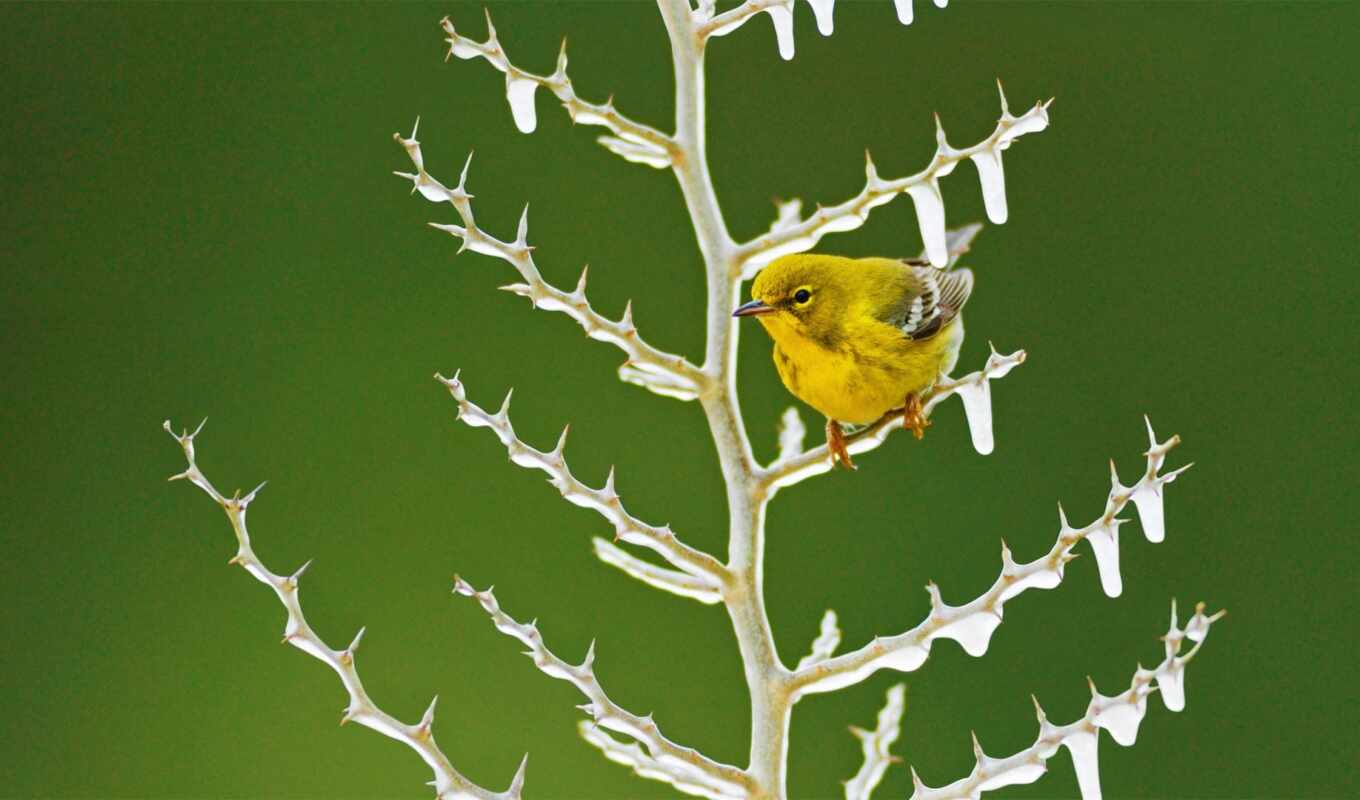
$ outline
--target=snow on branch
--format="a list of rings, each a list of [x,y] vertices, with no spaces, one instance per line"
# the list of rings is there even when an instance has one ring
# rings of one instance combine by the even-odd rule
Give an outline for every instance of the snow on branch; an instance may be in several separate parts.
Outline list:
[[[434,772],[435,779],[432,783],[440,800],[517,800],[521,797],[527,756],[522,761],[508,788],[500,794],[478,786],[459,773],[436,744],[432,729],[435,701],[431,703],[418,723],[409,726],[384,711],[369,697],[359,677],[354,657],[366,630],[362,627],[344,650],[333,650],[314,632],[305,618],[299,599],[299,581],[312,562],[307,562],[290,576],[275,574],[267,568],[254,553],[246,522],[246,511],[265,484],[261,484],[242,498],[239,491],[229,498],[218,491],[197,467],[194,440],[203,428],[202,422],[195,431],[175,434],[167,419],[162,426],[182,446],[188,465],[186,470],[173,476],[169,480],[188,480],[209,495],[226,513],[237,539],[239,549],[229,563],[242,566],[248,573],[272,589],[287,612],[283,641],[320,660],[336,672],[350,698],[340,723],[354,722],[405,744],[417,753]]]
[[[522,133],[532,133],[536,128],[535,94],[539,86],[549,90],[557,97],[575,123],[601,126],[609,129],[614,135],[599,137],[598,141],[608,149],[629,161],[659,168],[672,166],[675,144],[669,136],[656,129],[628,119],[614,108],[612,97],[603,104],[594,104],[582,100],[576,95],[567,71],[566,39],[562,43],[555,70],[551,75],[541,76],[522,70],[510,62],[498,39],[488,9],[486,15],[488,36],[486,42],[479,42],[458,33],[447,16],[440,23],[447,35],[449,55],[464,59],[483,58],[506,76],[506,94],[516,126]]]
[[[947,638],[958,642],[968,654],[978,658],[986,653],[992,632],[1002,623],[1004,603],[1030,589],[1052,589],[1062,582],[1065,564],[1077,556],[1073,548],[1084,539],[1092,543],[1104,591],[1110,596],[1118,596],[1121,588],[1118,559],[1118,526],[1127,521],[1116,518],[1131,500],[1136,503],[1146,538],[1155,543],[1163,540],[1162,488],[1191,465],[1158,476],[1167,452],[1179,443],[1179,436],[1158,443],[1148,422],[1150,443],[1145,474],[1131,487],[1124,487],[1115,474],[1103,514],[1083,528],[1072,528],[1059,505],[1060,527],[1055,543],[1043,557],[1018,565],[1002,540],[1002,571],[989,589],[969,603],[952,607],[943,602],[939,588],[932,582],[927,586],[933,608],[927,618],[910,630],[894,636],[879,637],[858,650],[796,670],[789,683],[797,695],[832,691],[861,682],[879,669],[888,668],[908,672],[919,668],[928,658],[933,640]]]
[[[1026,359],[1025,351],[1019,350],[1007,355],[1002,355],[993,350],[982,370],[968,374],[958,379],[942,379],[923,399],[923,415],[929,417],[935,406],[952,395],[960,395],[975,448],[981,454],[989,454],[993,448],[992,421],[989,382],[1004,376]],[[758,473],[758,480],[767,490],[772,492],[832,470],[831,456],[825,444],[800,452],[793,447],[794,438],[791,434],[786,442],[782,432],[779,458]],[[855,455],[875,449],[881,445],[892,431],[902,427],[902,412],[898,409],[887,412],[882,419],[846,437],[847,449]],[[797,419],[797,412],[792,408],[785,412],[783,430],[790,430],[791,419]]]
[[[713,0],[701,0],[699,9],[695,11],[700,47],[708,38],[723,36],[734,31],[761,12],[769,15],[773,23],[780,55],[785,60],[792,60],[796,52],[793,32],[794,0],[749,0],[734,8],[715,16]],[[823,36],[831,36],[834,30],[833,10],[836,0],[806,0],[813,11],[819,32]],[[913,0],[893,0],[898,18],[903,25],[910,25],[913,20]],[[949,0],[934,0],[936,7],[944,8]]]
[[[708,381],[701,370],[680,356],[658,350],[642,340],[633,321],[630,301],[619,320],[611,320],[594,311],[585,295],[587,272],[584,268],[575,290],[564,291],[547,282],[536,267],[527,237],[527,205],[521,216],[514,242],[500,241],[476,225],[466,185],[470,156],[461,173],[458,185],[451,190],[426,172],[417,133],[418,119],[409,139],[394,133],[394,138],[406,150],[416,170],[415,174],[399,172],[395,174],[412,182],[415,190],[432,202],[448,202],[454,207],[463,225],[430,223],[434,227],[463,240],[459,252],[470,250],[503,260],[515,268],[524,281],[501,288],[529,299],[533,307],[563,312],[579,323],[589,337],[612,344],[627,353],[628,359],[618,370],[622,379],[667,396],[688,400],[697,398]]]
[[[600,686],[593,670],[595,654],[593,641],[580,665],[569,664],[551,652],[546,646],[535,622],[519,623],[502,611],[491,589],[478,591],[461,578],[455,577],[454,593],[474,598],[490,616],[497,629],[525,644],[529,649],[526,653],[540,670],[551,677],[571,683],[585,695],[589,702],[580,708],[592,717],[595,725],[632,738],[646,747],[649,767],[657,772],[648,776],[674,784],[705,790],[705,796],[722,798],[747,796],[752,783],[749,776],[739,768],[713,761],[693,749],[678,745],[661,734],[651,716],[638,716],[621,708],[611,701]]]
[[[1046,762],[1062,747],[1067,747],[1071,755],[1083,800],[1101,800],[1097,752],[1099,733],[1103,728],[1121,746],[1132,746],[1145,713],[1148,695],[1159,690],[1164,704],[1172,713],[1184,709],[1184,667],[1197,653],[1212,624],[1224,616],[1225,610],[1206,617],[1202,602],[1184,630],[1177,627],[1175,604],[1173,600],[1170,631],[1164,636],[1166,657],[1155,669],[1148,670],[1139,665],[1128,689],[1113,696],[1104,696],[1090,683],[1092,698],[1082,718],[1063,726],[1051,725],[1036,698],[1034,703],[1040,728],[1038,737],[1033,745],[1006,758],[987,757],[974,735],[975,766],[969,776],[942,787],[928,788],[912,770],[914,792],[911,800],[947,800],[957,798],[978,798],[983,794],[1006,786],[1033,783],[1047,771]],[[1195,640],[1195,646],[1184,655],[1178,655],[1184,638]]]
[[[710,592],[719,592],[729,577],[728,570],[712,556],[680,542],[668,525],[658,527],[647,524],[627,513],[615,488],[615,481],[612,469],[603,487],[597,489],[586,486],[571,473],[564,456],[568,427],[564,429],[555,447],[547,452],[538,450],[520,440],[515,433],[508,414],[512,391],[507,394],[499,410],[493,415],[467,399],[465,388],[456,372],[452,378],[435,375],[444,384],[458,405],[458,419],[469,426],[490,428],[506,448],[511,461],[522,467],[537,469],[548,474],[550,483],[572,504],[595,510],[615,527],[615,539],[649,548],[697,581],[694,585]]]
[[[887,751],[900,736],[900,725],[905,709],[905,685],[899,683],[889,689],[884,707],[879,712],[875,730],[869,731],[852,726],[850,730],[861,742],[864,760],[860,769],[844,786],[846,800],[868,800],[889,766],[902,760]]]
[[[1044,130],[1048,125],[1048,108],[1052,101],[1040,102],[1019,117],[1012,116],[998,80],[1002,113],[992,134],[973,146],[957,150],[948,144],[940,120],[936,114],[937,149],[928,166],[914,175],[892,180],[881,179],[870,156],[866,153],[866,185],[856,196],[835,206],[821,207],[808,218],[794,224],[786,224],[739,246],[735,263],[743,279],[754,277],[761,267],[780,256],[810,250],[825,234],[853,230],[863,225],[873,208],[887,203],[900,194],[909,194],[915,205],[921,236],[930,262],[937,267],[945,267],[950,257],[945,225],[945,210],[938,179],[951,173],[960,161],[970,158],[977,166],[988,218],[994,223],[1003,224],[1008,216],[1001,154],[1021,135]]]

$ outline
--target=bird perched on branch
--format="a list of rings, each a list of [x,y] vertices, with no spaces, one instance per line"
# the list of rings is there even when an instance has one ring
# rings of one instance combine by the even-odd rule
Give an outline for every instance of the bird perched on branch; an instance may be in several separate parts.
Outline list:
[[[954,368],[964,334],[960,313],[973,288],[973,275],[968,269],[939,270],[924,261],[797,254],[776,259],[758,275],[752,286],[753,300],[734,310],[734,317],[756,316],[774,341],[774,362],[783,383],[793,394],[827,416],[827,442],[833,462],[854,470],[841,423],[866,424],[875,422],[894,409],[902,409],[903,424],[920,439],[929,423],[923,415],[922,396]]]

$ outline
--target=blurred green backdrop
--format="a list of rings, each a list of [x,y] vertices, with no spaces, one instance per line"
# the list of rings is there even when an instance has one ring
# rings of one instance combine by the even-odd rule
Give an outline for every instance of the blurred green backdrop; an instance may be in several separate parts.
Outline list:
[[[493,436],[454,423],[454,404],[429,375],[461,366],[474,400],[490,406],[516,386],[515,426],[528,441],[547,444],[569,420],[576,474],[597,483],[612,463],[631,511],[717,553],[726,551],[721,485],[700,410],[616,382],[617,351],[582,338],[573,323],[496,290],[512,273],[424,226],[454,216],[408,194],[391,172],[408,164],[390,137],[419,116],[429,169],[451,181],[471,148],[478,220],[506,236],[527,201],[541,268],[565,284],[589,261],[595,305],[615,314],[629,297],[649,339],[699,358],[704,281],[678,191],[669,175],[619,161],[540,93],[538,133],[515,133],[498,74],[482,62],[444,64],[439,17],[481,36],[481,8],[453,2],[429,5],[7,5],[0,8],[4,97],[0,164],[5,390],[0,414],[4,704],[0,794],[22,797],[426,797],[427,769],[405,748],[363,729],[337,727],[344,696],[328,669],[278,642],[283,616],[270,591],[224,563],[234,547],[223,515],[192,487],[164,482],[183,462],[159,422],[208,420],[200,463],[223,490],[271,480],[251,516],[259,554],[279,572],[316,558],[303,597],[317,631],[337,645],[368,625],[359,665],[375,699],[411,721],[438,692],[437,736],[459,769],[500,789],[528,750],[531,797],[664,798],[669,788],[633,777],[577,739],[574,689],[540,674],[470,601],[449,597],[451,574],[494,585],[511,614],[539,618],[553,648],[573,659],[599,638],[598,674],[615,699],[715,757],[744,764],[748,721],[740,663],[723,611],[653,592],[592,558],[588,541],[607,527],[507,460]],[[1074,563],[1062,588],[1015,601],[983,660],[944,643],[909,683],[909,710],[897,751],[934,785],[967,773],[972,728],[990,753],[1009,753],[1033,739],[1030,691],[1063,723],[1085,708],[1087,673],[1108,693],[1126,684],[1136,661],[1156,662],[1170,597],[1232,610],[1189,672],[1189,710],[1173,716],[1154,699],[1135,749],[1102,740],[1101,769],[1109,797],[1313,797],[1355,795],[1356,669],[1345,622],[1355,613],[1354,434],[1357,95],[1354,3],[958,3],[943,11],[918,1],[916,24],[900,28],[887,1],[838,3],[834,37],[817,37],[808,6],[797,6],[798,58],[782,63],[765,18],[714,44],[708,60],[711,158],[728,223],[744,238],[768,226],[774,196],[837,202],[859,188],[866,146],[887,176],[915,171],[931,154],[935,110],[957,145],[976,141],[994,125],[998,75],[1016,107],[1056,94],[1052,127],[1007,153],[1011,222],[985,231],[969,260],[979,276],[961,368],[976,368],[990,339],[1032,359],[995,388],[997,453],[973,453],[957,402],[945,406],[923,444],[897,436],[852,475],[834,474],[786,492],[773,505],[767,574],[770,614],[786,661],[804,652],[825,607],[839,610],[848,647],[917,622],[931,578],[954,603],[976,595],[997,573],[999,536],[1026,560],[1052,543],[1057,499],[1082,523],[1100,510],[1110,456],[1132,477],[1145,445],[1141,414],[1186,440],[1171,462],[1197,464],[1168,494],[1168,541],[1150,546],[1132,524],[1123,536],[1124,596],[1104,598],[1090,557]],[[518,65],[547,72],[567,34],[577,91],[669,128],[671,83],[665,35],[651,3],[494,4],[501,39]],[[895,674],[880,673],[857,689],[800,703],[792,729],[791,794],[832,798],[860,761],[847,724],[869,725]],[[742,342],[742,401],[760,456],[773,454],[776,417],[788,403],[759,334]],[[850,254],[914,254],[920,247],[911,205],[900,200],[821,249]],[[973,168],[943,182],[951,222],[984,218]],[[1073,797],[1077,790],[1065,751],[1039,784],[1006,790],[1010,797]],[[904,797],[909,774],[893,767],[878,797]]]

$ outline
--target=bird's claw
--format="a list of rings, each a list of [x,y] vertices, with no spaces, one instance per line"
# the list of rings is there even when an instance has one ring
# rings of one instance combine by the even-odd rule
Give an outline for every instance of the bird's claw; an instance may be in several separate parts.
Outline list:
[[[827,446],[831,457],[833,468],[838,465],[848,470],[856,470],[847,448],[844,432],[839,422],[828,418],[826,426]]]
[[[932,424],[923,414],[923,407],[918,395],[912,394],[907,396],[902,416],[904,429],[911,430],[917,440],[923,439],[925,429]]]

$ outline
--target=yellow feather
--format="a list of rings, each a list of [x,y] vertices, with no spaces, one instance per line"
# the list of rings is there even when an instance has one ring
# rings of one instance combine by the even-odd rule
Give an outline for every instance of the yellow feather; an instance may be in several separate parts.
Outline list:
[[[909,395],[924,393],[953,368],[963,337],[962,316],[957,316],[931,337],[915,341],[888,320],[893,309],[908,307],[914,285],[910,267],[894,259],[854,259],[832,256],[800,254],[776,259],[757,278],[752,288],[753,297],[774,309],[757,317],[775,342],[774,361],[782,381],[792,393],[831,419],[861,425],[877,420],[888,410],[902,406]]]

